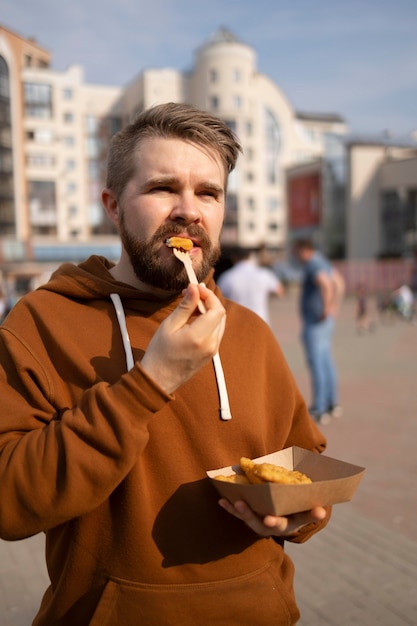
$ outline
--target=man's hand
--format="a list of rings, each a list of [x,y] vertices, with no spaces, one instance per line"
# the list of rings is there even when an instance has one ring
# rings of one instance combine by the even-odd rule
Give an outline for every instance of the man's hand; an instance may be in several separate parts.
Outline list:
[[[222,498],[218,504],[228,512],[244,522],[258,535],[267,537],[272,536],[282,537],[291,536],[303,527],[309,524],[323,520],[327,514],[326,509],[322,507],[316,507],[310,511],[295,514],[281,517],[269,515],[262,518],[258,515],[243,501],[237,501],[233,504],[226,499]]]
[[[141,363],[143,368],[164,391],[170,394],[189,379],[215,355],[218,350],[225,329],[225,310],[217,296],[203,285],[189,285],[184,292],[184,296],[178,307],[164,320],[151,340]],[[192,318],[200,298],[206,307],[206,313]]]

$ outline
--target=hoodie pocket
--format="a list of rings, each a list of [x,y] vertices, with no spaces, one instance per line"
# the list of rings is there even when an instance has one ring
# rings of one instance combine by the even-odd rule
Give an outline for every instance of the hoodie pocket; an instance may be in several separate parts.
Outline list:
[[[212,582],[193,584],[165,585],[141,584],[111,577],[107,583],[89,626],[196,626],[248,626],[290,626],[296,623],[299,615],[292,593],[287,591],[282,582],[279,567],[272,563],[257,571],[235,578]],[[288,571],[286,575],[293,576]]]

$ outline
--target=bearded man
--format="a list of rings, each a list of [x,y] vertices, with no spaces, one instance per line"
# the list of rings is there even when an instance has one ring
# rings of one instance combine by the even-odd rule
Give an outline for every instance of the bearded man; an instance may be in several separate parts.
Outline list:
[[[227,179],[235,164],[241,146],[229,128],[219,119],[188,105],[169,103],[149,109],[111,139],[107,181],[101,197],[107,214],[119,229],[122,247],[117,263],[94,255],[79,265],[63,264],[43,287],[21,299],[0,328],[0,537],[11,541],[46,532],[46,558],[51,581],[33,623],[37,626],[109,626],[281,625],[295,624],[299,616],[293,589],[293,566],[283,547],[285,541],[303,542],[326,525],[330,511],[322,507],[285,517],[256,515],[245,502],[218,499],[205,471],[230,465],[242,456],[254,458],[294,445],[322,453],[326,440],[314,424],[269,326],[252,312],[223,298],[213,279],[225,211]],[[166,241],[176,236],[193,242],[189,255],[199,284],[189,284],[186,270]],[[230,412],[226,419],[219,409],[219,400],[226,391]],[[225,384],[220,383],[214,356],[220,356]],[[204,315],[197,307],[203,301]]]

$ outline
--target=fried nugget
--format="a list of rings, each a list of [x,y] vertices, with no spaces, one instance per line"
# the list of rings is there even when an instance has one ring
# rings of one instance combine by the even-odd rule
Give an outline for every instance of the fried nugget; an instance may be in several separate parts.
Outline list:
[[[183,251],[190,251],[193,247],[193,241],[187,238],[177,237],[171,237],[167,239],[166,238],[165,244],[169,247],[173,247],[179,249]]]
[[[215,479],[220,481],[233,483],[236,484],[250,484],[248,479],[245,474],[233,474],[226,476],[222,475],[218,475],[214,477]]]
[[[309,484],[312,482],[310,478],[304,474],[296,470],[289,470],[281,466],[275,465],[271,463],[256,463],[245,457],[240,458],[240,466],[252,484],[260,484],[268,482],[283,484]]]
[[[256,464],[250,459],[245,457],[241,457],[239,464],[251,484],[261,484],[265,482],[256,472]]]

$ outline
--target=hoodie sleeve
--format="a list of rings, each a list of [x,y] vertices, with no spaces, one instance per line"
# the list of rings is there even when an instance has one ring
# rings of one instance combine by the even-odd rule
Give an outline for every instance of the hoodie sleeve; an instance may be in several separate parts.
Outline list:
[[[81,391],[76,405],[57,409],[56,394],[60,391],[54,388],[45,367],[33,354],[26,343],[15,335],[13,331],[2,328],[0,336],[0,536],[5,539],[20,539],[48,529],[94,509],[106,499],[132,468],[148,440],[148,421],[173,398],[163,393],[144,372],[138,363],[115,383],[98,382],[85,391]]]

